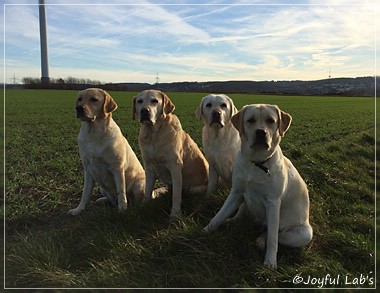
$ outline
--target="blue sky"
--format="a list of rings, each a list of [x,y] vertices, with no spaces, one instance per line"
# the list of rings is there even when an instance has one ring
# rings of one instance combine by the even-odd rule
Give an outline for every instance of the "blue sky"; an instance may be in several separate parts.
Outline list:
[[[90,1],[46,0],[47,9],[49,57],[50,76],[55,78],[80,77],[109,82],[143,82],[154,83],[157,71],[161,82],[228,80],[309,80],[328,78],[330,71],[332,77],[372,76],[376,74],[376,32],[380,28],[379,7],[375,5],[376,1],[338,1],[332,0],[310,1],[164,1],[127,1]],[[3,63],[5,68],[1,78],[9,83],[14,74],[20,80],[25,76],[40,77],[40,56],[38,10],[38,0],[30,1],[3,1],[2,7],[5,57]],[[78,2],[85,5],[73,5]]]

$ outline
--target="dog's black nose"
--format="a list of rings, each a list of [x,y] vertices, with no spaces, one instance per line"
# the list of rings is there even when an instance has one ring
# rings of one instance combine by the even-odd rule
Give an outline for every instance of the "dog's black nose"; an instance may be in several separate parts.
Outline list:
[[[148,120],[149,122],[150,118],[150,112],[148,108],[142,108],[140,111],[140,122]]]
[[[257,139],[265,139],[266,135],[267,131],[266,133],[266,130],[262,129],[257,129],[256,131],[256,135]]]
[[[221,112],[216,110],[212,112],[212,116],[213,120],[219,121],[221,116]]]
[[[82,106],[76,106],[77,117],[83,116],[84,114],[84,107]]]
[[[143,108],[140,110],[140,114],[145,115],[149,113],[149,109],[147,108]]]
[[[214,111],[213,111],[212,115],[217,116],[215,117],[220,117],[221,116],[221,112],[217,110],[216,110]]]
[[[221,122],[221,118],[222,114],[220,110],[214,110],[213,112],[212,110],[211,119],[211,125],[212,123],[216,123],[220,124]]]

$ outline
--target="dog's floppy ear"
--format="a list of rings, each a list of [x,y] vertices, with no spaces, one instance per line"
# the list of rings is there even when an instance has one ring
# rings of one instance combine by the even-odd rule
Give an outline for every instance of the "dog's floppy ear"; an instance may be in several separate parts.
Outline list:
[[[162,96],[163,100],[163,115],[164,117],[169,114],[173,112],[175,108],[175,105],[174,105],[166,94],[162,92],[160,92]]]
[[[284,136],[285,132],[289,129],[292,119],[291,115],[281,110],[277,107],[279,118],[279,126],[278,124],[279,134],[282,136]]]
[[[135,120],[136,118],[137,113],[136,104],[137,100],[137,96],[134,96],[133,99],[132,115],[132,119]]]
[[[203,107],[204,99],[203,97],[199,106],[198,106],[195,112],[196,117],[200,120],[202,119],[203,115]]]
[[[109,93],[103,90],[104,96],[104,102],[103,111],[105,115],[112,112],[117,109],[118,106]]]
[[[233,116],[231,117],[231,121],[235,128],[239,131],[240,136],[241,138],[244,134],[244,119],[245,105],[242,109]]]
[[[233,102],[233,101],[229,96],[228,98],[230,105],[231,110],[230,117],[234,116],[238,111],[236,107]]]

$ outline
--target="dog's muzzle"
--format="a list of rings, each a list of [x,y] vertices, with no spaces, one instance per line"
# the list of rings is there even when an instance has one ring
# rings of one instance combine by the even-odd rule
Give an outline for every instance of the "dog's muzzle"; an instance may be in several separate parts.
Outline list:
[[[78,118],[83,121],[92,122],[94,122],[95,121],[97,117],[95,116],[92,117],[87,114],[85,110],[84,106],[77,106],[76,109],[77,118]]]
[[[212,112],[211,116],[211,120],[210,125],[216,124],[222,127],[223,127],[223,124],[221,120],[221,112],[216,110]]]
[[[268,145],[267,138],[267,131],[263,129],[257,129],[255,133],[255,144],[258,145]]]
[[[150,122],[151,121],[150,116],[150,112],[148,108],[144,108],[140,110],[140,116],[139,114],[140,119],[140,123],[146,122]]]

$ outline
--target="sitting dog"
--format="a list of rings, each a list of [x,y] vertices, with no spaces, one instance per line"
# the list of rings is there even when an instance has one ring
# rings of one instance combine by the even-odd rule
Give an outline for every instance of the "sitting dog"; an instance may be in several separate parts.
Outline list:
[[[215,230],[238,208],[242,201],[246,202],[248,209],[254,220],[267,227],[267,232],[257,238],[257,245],[266,246],[264,265],[273,268],[277,268],[277,255],[278,243],[292,247],[301,247],[306,245],[311,241],[313,234],[312,228],[309,223],[309,198],[307,186],[291,162],[283,154],[279,145],[281,139],[290,126],[292,119],[290,115],[282,111],[277,106],[257,104],[245,106],[232,118],[232,122],[239,132],[241,139],[241,149],[238,155],[232,177],[232,188],[230,193],[222,207],[216,215],[204,229],[205,232],[210,232]]]
[[[225,187],[231,188],[232,184],[232,171],[236,158],[237,154],[240,149],[240,140],[239,133],[233,125],[230,118],[238,112],[231,98],[223,94],[211,94],[202,98],[200,105],[196,110],[196,118],[204,120],[204,125],[202,133],[202,140],[205,156],[209,164],[209,180],[207,190],[207,195],[210,195],[215,189],[219,178]]]
[[[119,210],[127,209],[127,196],[129,201],[142,201],[144,196],[145,188],[145,174],[143,168],[129,144],[122,134],[120,129],[116,123],[112,118],[112,113],[117,107],[117,105],[110,95],[104,90],[96,88],[89,88],[78,93],[76,105],[77,118],[81,119],[81,128],[78,136],[78,140],[80,155],[84,171],[84,186],[81,200],[78,206],[74,209],[69,210],[69,214],[73,215],[77,215],[84,210],[91,197],[95,182],[100,185],[101,194],[114,204],[116,197]]]
[[[183,130],[178,117],[173,114],[175,107],[167,95],[160,91],[156,90],[147,90],[142,92],[133,98],[133,118],[138,117],[141,125],[139,136],[139,143],[143,158],[146,175],[146,181],[145,200],[151,200],[154,184],[157,179],[168,185],[172,185],[172,200],[171,217],[177,217],[181,215],[182,188],[189,187],[191,192],[201,192],[206,190],[208,179],[208,164],[206,160],[196,144],[187,133]]]

